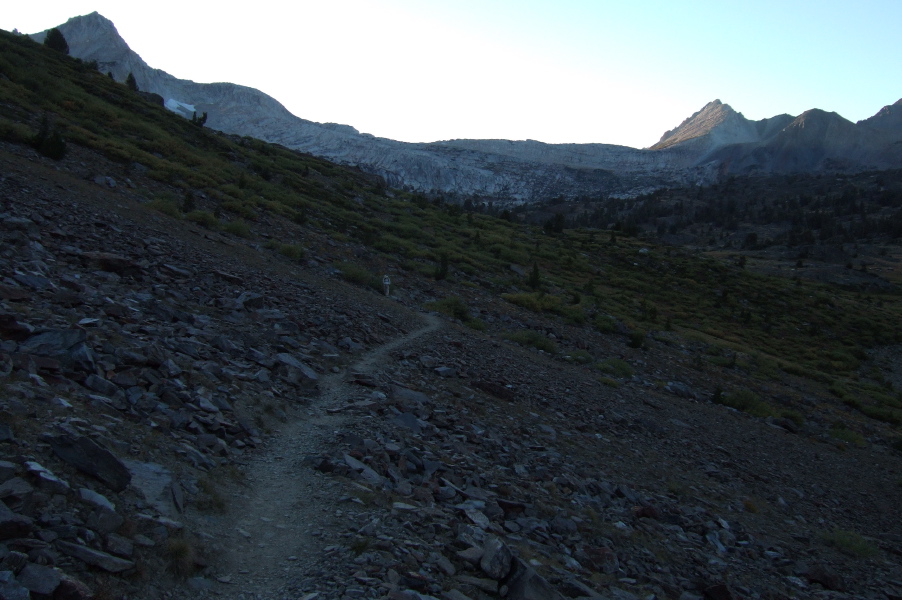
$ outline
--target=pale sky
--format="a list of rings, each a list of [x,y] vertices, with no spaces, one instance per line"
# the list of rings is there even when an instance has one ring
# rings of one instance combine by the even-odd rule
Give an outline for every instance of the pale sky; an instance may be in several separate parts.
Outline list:
[[[71,17],[96,11],[113,21],[124,40],[151,66],[181,78],[203,82],[226,81],[254,87],[273,96],[297,116],[314,121],[349,124],[366,133],[403,141],[422,142],[461,138],[535,139],[545,142],[595,142],[647,147],[711,100],[720,99],[753,120],[820,107],[857,122],[902,98],[902,0],[700,0],[696,1],[660,0],[317,0],[233,2],[134,2],[119,0],[32,0],[6,3],[0,13],[0,28],[33,33],[61,24]]]

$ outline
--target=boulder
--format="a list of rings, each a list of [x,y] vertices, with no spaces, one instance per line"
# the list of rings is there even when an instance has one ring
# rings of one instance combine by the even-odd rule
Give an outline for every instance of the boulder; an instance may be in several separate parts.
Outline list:
[[[76,436],[68,434],[62,434],[48,439],[53,452],[61,459],[83,472],[92,476],[103,482],[113,491],[120,492],[127,488],[131,480],[131,475],[125,465],[114,455],[108,450],[96,442],[84,436]]]

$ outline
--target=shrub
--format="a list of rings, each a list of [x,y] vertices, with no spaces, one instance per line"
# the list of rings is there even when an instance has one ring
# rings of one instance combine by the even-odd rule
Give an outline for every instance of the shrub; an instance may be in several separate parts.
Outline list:
[[[861,558],[865,558],[873,556],[877,553],[877,548],[858,533],[854,531],[836,528],[829,532],[825,532],[822,537],[827,544],[836,548],[842,552],[848,555]]]
[[[38,133],[32,140],[33,147],[42,155],[55,160],[60,160],[65,156],[66,150],[66,143],[57,126],[50,127],[50,118],[45,114],[42,118],[41,125]]]
[[[175,200],[167,196],[159,196],[148,202],[148,207],[158,211],[171,217],[178,218],[180,217],[180,213],[178,205]]]
[[[581,364],[586,364],[591,363],[593,359],[592,355],[588,352],[583,350],[575,350],[570,352],[568,358],[574,362]]]
[[[355,284],[370,288],[380,293],[384,293],[382,282],[381,278],[365,268],[353,263],[345,262],[341,262],[337,267],[342,276],[345,280]]]
[[[770,405],[762,400],[753,392],[747,389],[739,389],[726,394],[716,392],[712,401],[718,404],[722,404],[749,414],[756,417],[768,417],[774,414]]]
[[[634,330],[629,333],[628,340],[628,346],[632,348],[642,349],[646,347],[646,332],[642,330]]]
[[[633,373],[633,369],[626,361],[615,358],[610,358],[600,362],[595,366],[603,373],[617,377],[624,378],[632,377]]]
[[[539,332],[529,330],[518,331],[507,333],[504,337],[509,340],[522,345],[532,347],[550,354],[556,354],[558,350],[556,343]]]
[[[594,327],[601,333],[606,334],[617,333],[618,328],[616,319],[608,315],[598,315],[594,321]]]
[[[196,223],[208,229],[215,230],[219,228],[220,224],[219,220],[211,212],[196,210],[186,214],[184,218],[189,221]]]
[[[167,542],[166,547],[166,553],[169,559],[169,570],[174,574],[181,577],[185,577],[193,573],[195,566],[196,551],[192,542],[184,536],[170,538]]]
[[[458,296],[450,296],[440,300],[426,304],[427,307],[457,319],[463,322],[468,322],[471,318],[468,306],[462,298]]]
[[[303,247],[293,244],[286,244],[278,243],[276,249],[281,254],[291,260],[299,262],[305,257],[305,251]]]
[[[224,231],[233,235],[244,238],[251,238],[251,232],[250,228],[246,222],[240,219],[226,223],[223,227]]]
[[[834,424],[830,431],[830,435],[835,439],[860,447],[866,447],[866,442],[863,436],[859,433],[849,429],[842,423],[834,423]]]

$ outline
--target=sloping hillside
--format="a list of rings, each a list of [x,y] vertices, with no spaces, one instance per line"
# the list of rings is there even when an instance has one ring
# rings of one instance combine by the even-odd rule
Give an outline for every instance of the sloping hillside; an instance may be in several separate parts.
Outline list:
[[[849,597],[898,595],[902,532],[894,510],[902,501],[898,384],[899,298],[895,290],[867,293],[755,275],[734,265],[603,230],[540,230],[480,206],[447,205],[388,188],[377,178],[270,144],[199,128],[77,61],[18,37],[0,34],[0,414],[0,513],[4,594],[75,598],[256,597],[632,598]]]

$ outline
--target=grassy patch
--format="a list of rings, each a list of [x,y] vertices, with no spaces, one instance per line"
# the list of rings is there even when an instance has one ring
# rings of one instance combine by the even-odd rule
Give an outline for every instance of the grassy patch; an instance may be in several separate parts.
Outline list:
[[[774,415],[773,408],[752,391],[747,389],[740,389],[725,393],[715,393],[713,400],[715,403],[724,405],[746,413],[756,417],[766,417]]]
[[[830,435],[837,440],[859,447],[864,447],[867,445],[864,437],[859,433],[849,429],[843,423],[835,423],[830,431]]]
[[[381,278],[371,271],[357,264],[347,262],[343,262],[336,266],[344,279],[354,284],[369,288],[380,293],[384,293],[382,282]]]
[[[524,330],[522,331],[515,331],[506,333],[504,337],[509,340],[524,346],[532,347],[550,354],[555,354],[559,351],[555,342],[539,332],[530,330]]]
[[[233,221],[231,221],[223,225],[222,229],[226,232],[241,238],[250,238],[252,234],[250,228],[246,222],[240,219]]]
[[[837,528],[821,535],[825,543],[836,548],[847,555],[862,558],[867,558],[876,555],[878,551],[877,547],[855,531],[847,530]]]
[[[432,302],[426,303],[425,306],[427,308],[454,318],[458,319],[463,322],[468,322],[471,318],[469,308],[464,300],[459,296],[451,296]]]
[[[185,220],[196,223],[208,229],[215,230],[220,228],[220,222],[213,213],[207,211],[195,210],[184,215]]]
[[[289,244],[278,242],[270,242],[267,246],[275,250],[279,253],[293,261],[300,262],[305,257],[306,253],[302,246],[294,244]]]
[[[620,378],[628,378],[633,376],[633,369],[627,362],[621,359],[613,358],[609,358],[597,363],[596,367],[602,372],[608,375]]]

